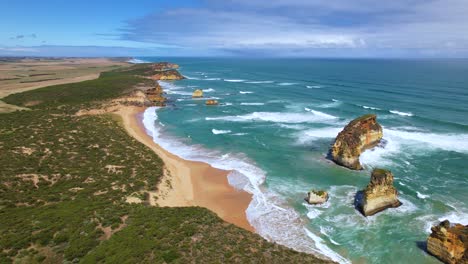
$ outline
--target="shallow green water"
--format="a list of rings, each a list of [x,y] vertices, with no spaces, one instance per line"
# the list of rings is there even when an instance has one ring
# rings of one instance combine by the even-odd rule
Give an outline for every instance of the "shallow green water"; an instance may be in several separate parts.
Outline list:
[[[171,106],[158,110],[155,128],[148,128],[166,148],[185,158],[207,161],[217,167],[239,170],[228,178],[233,185],[253,193],[254,198],[247,212],[249,220],[262,236],[300,250],[325,254],[341,262],[376,263],[438,263],[422,250],[431,225],[444,218],[468,224],[468,60],[413,61],[407,60],[339,60],[271,59],[257,60],[225,59],[186,59],[174,58],[169,60],[181,64],[181,73],[190,79],[169,83],[162,83],[172,102]],[[330,145],[336,135],[351,119],[367,113],[375,113],[384,128],[385,144],[365,153],[361,159],[367,170],[354,172],[335,165],[325,158]],[[353,201],[356,191],[365,187],[370,177],[370,170],[376,166],[391,169],[403,206],[366,218],[354,210]],[[331,196],[329,202],[321,206],[307,206],[303,200],[310,188],[328,190]],[[192,91],[198,88],[205,89],[205,96],[217,99],[223,104],[217,107],[206,107],[203,100],[191,100]],[[147,125],[153,126],[156,116],[148,112],[145,116]],[[140,58],[149,61],[157,61],[161,58]]]

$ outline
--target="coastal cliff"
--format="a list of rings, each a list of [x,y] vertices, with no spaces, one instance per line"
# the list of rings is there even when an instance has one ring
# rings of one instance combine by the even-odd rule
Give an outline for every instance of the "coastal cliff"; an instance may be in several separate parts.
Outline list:
[[[150,78],[154,80],[178,80],[185,79],[177,70],[173,69],[171,69],[167,70],[158,71],[153,75]]]
[[[153,63],[152,66],[153,70],[158,71],[162,71],[172,69],[178,69],[179,67],[179,65],[174,63],[166,62],[160,62],[156,63]]]
[[[460,224],[451,224],[447,219],[438,225],[431,228],[432,232],[427,241],[427,251],[445,263],[452,264],[464,264],[468,263],[468,226],[464,226]]]
[[[357,198],[358,202],[358,206],[360,210],[364,216],[370,216],[382,211],[388,208],[394,208],[400,206],[401,204],[397,197],[399,193],[393,185],[394,178],[391,172],[387,170],[381,169],[374,169],[372,173],[370,182],[364,190],[356,196],[362,196]]]
[[[165,106],[166,104],[167,99],[163,96],[163,92],[164,94],[162,87],[156,81],[156,87],[154,88],[149,89],[146,91],[146,95],[149,100],[154,103],[155,106]]]
[[[364,151],[377,145],[383,137],[382,127],[376,122],[376,115],[372,114],[368,114],[355,119],[348,124],[337,136],[333,145],[330,150],[330,154],[333,161],[339,165],[355,170],[361,170],[362,167],[359,161],[360,154]]]

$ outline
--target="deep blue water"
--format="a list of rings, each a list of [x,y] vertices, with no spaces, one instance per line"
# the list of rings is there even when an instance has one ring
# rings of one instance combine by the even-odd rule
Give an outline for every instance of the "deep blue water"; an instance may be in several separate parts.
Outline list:
[[[438,263],[424,252],[421,242],[426,240],[431,225],[442,219],[447,219],[468,224],[468,60],[375,60],[251,59],[139,58],[148,61],[168,60],[180,64],[180,72],[189,79],[162,83],[173,103],[168,107],[157,110],[157,114],[147,115],[159,136],[159,143],[182,157],[210,162],[216,167],[238,170],[229,177],[231,184],[255,194],[247,213],[249,220],[262,236],[302,251],[320,252],[342,262],[377,263]],[[364,153],[361,160],[367,170],[356,172],[340,167],[327,160],[325,156],[335,136],[352,119],[367,113],[375,113],[383,127],[386,145]],[[354,210],[353,197],[357,191],[364,188],[370,179],[370,170],[375,167],[387,168],[393,172],[403,206],[366,218]],[[311,188],[328,190],[331,199],[323,206],[308,206],[303,199]],[[222,104],[216,107],[206,107],[203,100],[192,100],[191,93],[196,89],[204,89],[206,98],[215,98]]]

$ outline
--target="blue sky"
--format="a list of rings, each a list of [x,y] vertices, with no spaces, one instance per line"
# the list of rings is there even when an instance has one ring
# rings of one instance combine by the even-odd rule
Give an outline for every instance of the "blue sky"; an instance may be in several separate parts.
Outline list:
[[[468,57],[468,0],[400,0],[386,1],[364,0],[164,0],[138,0],[134,1],[120,0],[60,0],[0,0],[0,55],[35,56],[215,56],[318,57]]]

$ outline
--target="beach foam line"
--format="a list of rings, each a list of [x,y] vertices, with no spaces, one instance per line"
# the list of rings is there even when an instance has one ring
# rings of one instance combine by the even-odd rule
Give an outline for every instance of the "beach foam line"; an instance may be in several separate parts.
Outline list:
[[[314,241],[317,248],[327,256],[331,258],[332,260],[342,264],[344,263],[348,264],[347,263],[351,264],[351,262],[337,253],[330,249],[324,242],[321,238],[310,231],[308,229],[304,228],[305,231],[308,236]]]
[[[403,112],[395,110],[389,110],[390,113],[396,114],[402,116],[413,116],[413,114],[409,112]]]
[[[231,133],[231,130],[222,130],[212,129],[212,133],[216,135],[221,134],[226,134]]]
[[[156,123],[158,119],[157,113],[158,107],[148,107],[143,114],[143,124],[148,134],[152,137],[154,142],[158,144],[166,150],[184,159],[188,160],[205,162],[216,168],[231,171],[228,176],[228,181],[230,185],[237,189],[245,191],[252,194],[252,200],[246,211],[246,216],[249,222],[255,229],[258,234],[269,240],[296,250],[312,254],[319,254],[334,259],[343,259],[336,256],[340,256],[328,248],[319,239],[314,248],[314,241],[304,231],[304,225],[299,214],[294,209],[286,207],[287,202],[280,196],[271,191],[264,189],[262,185],[266,177],[266,173],[243,154],[224,153],[214,150],[208,150],[198,145],[188,145],[179,139],[162,134],[161,129]],[[348,262],[339,261],[343,263]]]
[[[249,114],[243,115],[230,116],[210,117],[206,117],[205,120],[210,121],[218,121],[241,122],[247,122],[258,121],[280,123],[311,123],[324,122],[336,119],[335,117],[318,111],[314,111],[310,113],[299,113],[277,112],[254,112]]]

